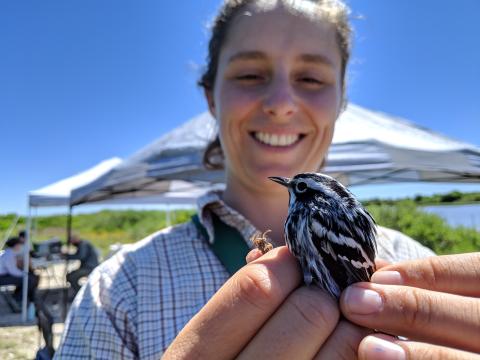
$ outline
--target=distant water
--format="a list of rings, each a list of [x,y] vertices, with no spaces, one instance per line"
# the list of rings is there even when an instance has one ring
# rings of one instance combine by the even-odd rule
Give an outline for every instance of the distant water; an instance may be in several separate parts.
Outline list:
[[[469,204],[467,205],[449,205],[427,206],[422,208],[424,211],[436,214],[440,216],[446,220],[450,225],[455,226],[459,226],[461,225],[475,228],[480,232],[480,204]]]

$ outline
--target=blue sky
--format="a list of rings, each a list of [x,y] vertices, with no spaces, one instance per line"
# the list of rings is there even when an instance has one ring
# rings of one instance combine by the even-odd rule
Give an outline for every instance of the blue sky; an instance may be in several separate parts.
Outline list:
[[[126,157],[171,129],[205,109],[201,91],[195,85],[203,64],[207,39],[206,24],[213,15],[220,0],[158,1],[91,0],[75,1],[52,0],[40,1],[29,0],[21,1],[8,0],[0,2],[0,155],[2,170],[0,185],[0,213],[17,211],[25,214],[27,192],[76,173],[112,156]],[[351,0],[356,36],[349,76],[349,97],[351,101],[365,107],[397,115],[454,138],[480,145],[480,49],[478,45],[480,0],[458,0],[454,2],[441,2],[433,0]],[[427,193],[450,190],[459,186],[428,185],[419,186],[405,185],[358,189],[357,194],[367,197],[374,195],[396,197],[417,192]],[[480,184],[463,189],[480,191]]]

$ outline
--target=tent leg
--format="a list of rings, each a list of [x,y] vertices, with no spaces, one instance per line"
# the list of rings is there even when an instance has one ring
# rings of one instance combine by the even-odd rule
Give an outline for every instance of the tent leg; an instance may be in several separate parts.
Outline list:
[[[34,211],[32,215],[32,220],[30,237],[32,246],[33,246],[35,238],[36,238],[37,234],[38,215],[38,207],[34,207]]]
[[[32,207],[28,206],[28,214],[26,232],[26,237],[23,252],[24,250],[23,263],[23,277],[22,300],[22,322],[26,322],[27,318],[27,302],[28,286],[29,264],[30,242],[31,220],[31,208]]]
[[[68,257],[65,262],[64,277],[65,284],[64,289],[62,293],[63,300],[62,313],[62,318],[64,322],[65,320],[67,315],[68,299],[68,289],[66,281],[68,270],[68,266],[69,262]],[[72,224],[72,206],[70,206],[67,218],[67,227],[66,231],[67,241],[67,248],[69,249],[71,244]]]

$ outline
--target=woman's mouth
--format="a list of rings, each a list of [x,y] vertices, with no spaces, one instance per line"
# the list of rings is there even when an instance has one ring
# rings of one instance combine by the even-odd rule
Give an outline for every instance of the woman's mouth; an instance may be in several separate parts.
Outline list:
[[[258,141],[263,144],[268,145],[274,147],[288,147],[293,145],[300,141],[305,135],[299,134],[276,134],[264,132],[251,132],[252,136]]]

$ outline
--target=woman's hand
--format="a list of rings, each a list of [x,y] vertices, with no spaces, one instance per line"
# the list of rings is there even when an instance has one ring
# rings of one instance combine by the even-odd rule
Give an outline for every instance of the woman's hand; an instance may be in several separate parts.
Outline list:
[[[480,253],[433,257],[421,260],[408,261],[383,267],[373,275],[371,283],[357,283],[346,289],[342,295],[340,304],[342,312],[351,322],[388,334],[405,337],[409,340],[399,340],[391,336],[383,335],[367,336],[359,345],[359,359],[467,359],[480,358],[476,353],[480,353]]]
[[[260,257],[252,256],[246,257],[250,263],[238,271],[189,322],[175,339],[164,355],[166,359],[177,358],[228,359],[236,357],[242,358],[281,359],[343,358],[356,358],[356,350],[361,340],[367,335],[368,331],[345,321],[339,321],[339,311],[337,303],[325,293],[315,286],[301,286],[303,280],[300,268],[296,260],[285,247],[279,247]]]

